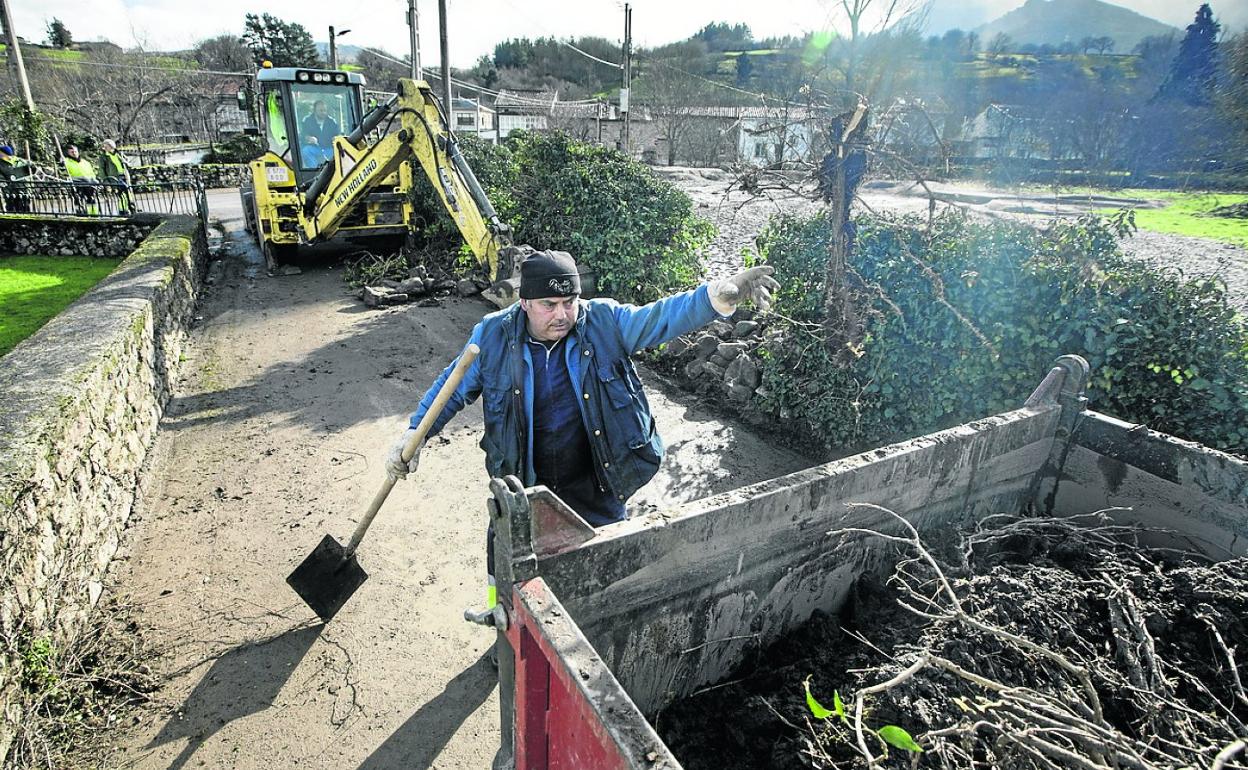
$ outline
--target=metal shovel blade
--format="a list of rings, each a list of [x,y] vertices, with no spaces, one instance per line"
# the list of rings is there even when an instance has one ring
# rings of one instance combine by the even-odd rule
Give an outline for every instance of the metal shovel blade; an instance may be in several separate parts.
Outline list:
[[[286,578],[286,582],[323,621],[328,622],[369,577],[352,553],[348,558],[346,548],[330,535],[325,535],[310,555]]]

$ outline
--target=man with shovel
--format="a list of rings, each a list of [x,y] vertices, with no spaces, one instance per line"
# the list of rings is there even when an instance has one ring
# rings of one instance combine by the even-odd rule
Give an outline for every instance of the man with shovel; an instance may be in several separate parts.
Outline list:
[[[573,258],[564,251],[535,252],[521,264],[520,303],[486,316],[474,329],[469,340],[481,349],[427,435],[433,436],[460,410],[482,396],[485,428],[481,442],[490,479],[515,474],[526,486],[545,485],[595,528],[626,519],[626,500],[656,474],[665,451],[630,355],[642,349],[658,345],[730,314],[747,298],[765,311],[778,285],[769,266],[756,267],[640,307],[604,299],[582,300],[579,274]],[[435,381],[412,416],[409,429],[386,456],[387,472],[396,480],[417,469],[420,451],[404,464],[401,451],[455,367],[458,358]],[[487,612],[496,601],[492,573],[488,589]],[[493,572],[493,556],[488,557],[488,571]]]

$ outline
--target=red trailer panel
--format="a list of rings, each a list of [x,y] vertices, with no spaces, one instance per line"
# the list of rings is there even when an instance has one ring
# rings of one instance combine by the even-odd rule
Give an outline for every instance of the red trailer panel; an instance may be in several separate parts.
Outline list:
[[[632,767],[676,770],[680,767],[540,576],[513,587],[511,620],[506,633],[515,657],[514,674],[515,770],[627,770]]]

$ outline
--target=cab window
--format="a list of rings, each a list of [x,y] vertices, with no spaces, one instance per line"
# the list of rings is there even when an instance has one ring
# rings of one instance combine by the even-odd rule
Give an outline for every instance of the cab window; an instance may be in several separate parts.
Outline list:
[[[294,103],[294,120],[299,158],[299,167],[304,170],[318,168],[332,156],[332,143],[335,136],[348,134],[358,126],[360,118],[357,111],[352,88],[339,85],[296,83],[291,86],[292,99]]]

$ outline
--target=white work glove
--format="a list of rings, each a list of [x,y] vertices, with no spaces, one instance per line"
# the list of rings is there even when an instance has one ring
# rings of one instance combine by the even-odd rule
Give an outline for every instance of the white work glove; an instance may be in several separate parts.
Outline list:
[[[403,435],[401,439],[393,445],[386,456],[385,465],[386,471],[391,480],[396,482],[406,478],[407,474],[416,472],[419,464],[420,453],[423,448],[423,441],[416,451],[408,462],[404,463],[402,459],[402,453],[412,435],[417,431],[413,428],[409,428]]]
[[[771,276],[775,269],[767,264],[745,270],[730,277],[710,283],[708,289],[710,299],[715,310],[722,316],[732,315],[739,303],[749,298],[760,311],[766,311],[770,308],[773,292],[780,288],[779,283]]]

